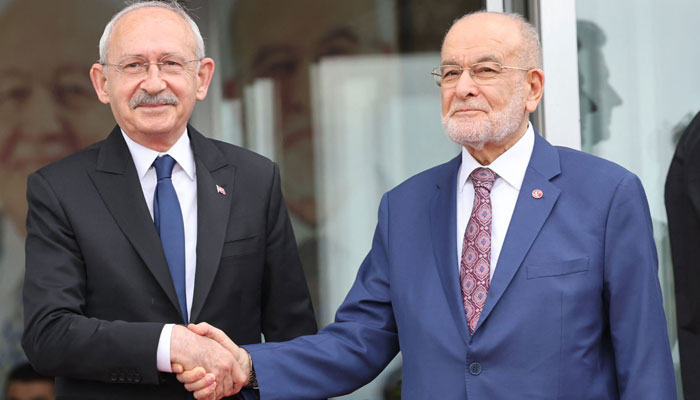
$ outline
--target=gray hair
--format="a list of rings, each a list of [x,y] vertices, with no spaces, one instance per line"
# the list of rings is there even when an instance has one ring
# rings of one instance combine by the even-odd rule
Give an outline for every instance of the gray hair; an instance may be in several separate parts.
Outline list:
[[[507,13],[484,11],[482,10],[469,13],[455,20],[450,29],[456,24],[472,16],[482,14],[488,14],[501,15],[509,19],[518,25],[524,44],[523,48],[520,50],[522,61],[530,67],[543,68],[543,62],[542,49],[538,31],[532,24],[521,15],[516,13]]]
[[[99,42],[99,63],[104,64],[107,62],[107,52],[109,43],[113,29],[119,19],[125,15],[135,10],[143,8],[151,8],[155,7],[169,10],[181,16],[189,25],[194,35],[196,44],[195,53],[195,58],[199,60],[205,57],[205,47],[203,39],[199,29],[197,25],[184,8],[180,4],[173,0],[167,1],[146,1],[134,3],[128,6],[113,16],[107,25]]]

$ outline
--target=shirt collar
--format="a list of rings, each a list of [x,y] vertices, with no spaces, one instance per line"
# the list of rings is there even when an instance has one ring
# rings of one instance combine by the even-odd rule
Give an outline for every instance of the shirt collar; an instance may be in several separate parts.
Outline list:
[[[167,154],[171,156],[184,171],[191,180],[195,180],[195,165],[193,153],[191,149],[187,128],[174,145],[168,150],[162,153],[144,146],[136,142],[132,139],[122,130],[121,131],[134,161],[139,179],[142,179],[153,163],[157,157]]]
[[[515,189],[520,190],[534,146],[534,142],[535,136],[532,124],[529,123],[525,134],[509,149],[492,162],[488,167],[507,183]],[[460,169],[458,190],[461,192],[467,183],[471,173],[473,170],[482,166],[469,152],[464,146],[462,149],[462,163]]]

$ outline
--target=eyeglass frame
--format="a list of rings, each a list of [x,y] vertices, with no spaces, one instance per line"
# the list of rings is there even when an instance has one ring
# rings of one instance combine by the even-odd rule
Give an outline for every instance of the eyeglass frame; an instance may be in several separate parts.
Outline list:
[[[460,73],[460,78],[465,69],[470,71],[469,72],[470,77],[473,81],[475,75],[472,68],[477,65],[486,64],[494,64],[498,65],[501,69],[509,69],[525,71],[530,71],[536,68],[528,68],[512,66],[507,66],[503,65],[499,62],[495,61],[483,61],[472,64],[467,67],[463,67],[457,64],[444,64],[434,68],[431,71],[431,75],[433,75],[435,83],[438,87],[442,88],[442,74],[437,72],[443,67],[455,67],[463,72]],[[459,77],[455,82],[455,86],[459,81]],[[499,78],[496,75],[495,79]],[[503,72],[501,71],[499,75]],[[437,80],[440,79],[440,82]]]
[[[173,54],[166,54],[158,60],[160,61],[150,62],[145,58],[140,56],[128,56],[123,59],[131,59],[129,58],[145,60],[141,65],[145,68],[139,72],[135,72],[131,73],[123,70],[123,66],[132,63],[120,63],[112,64],[114,63],[98,62],[98,63],[104,66],[111,66],[116,68],[117,72],[125,74],[129,76],[137,76],[144,73],[147,73],[151,65],[155,65],[162,74],[162,67],[165,62],[164,60],[169,57],[180,57]],[[184,58],[182,62],[183,66],[183,72],[185,65],[193,62],[201,62],[204,58],[198,58],[200,59],[184,60]]]

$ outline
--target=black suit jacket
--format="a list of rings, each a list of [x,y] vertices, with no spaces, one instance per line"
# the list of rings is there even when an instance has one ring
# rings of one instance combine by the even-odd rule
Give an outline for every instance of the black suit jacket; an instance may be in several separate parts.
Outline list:
[[[700,112],[693,120],[680,139],[667,176],[665,191],[665,202],[668,219],[674,275],[681,370],[685,400],[700,399],[700,325]]]
[[[183,323],[176,294],[158,235],[148,210],[132,158],[117,126],[107,139],[37,171],[29,177],[25,285],[24,289],[25,329],[22,346],[37,371],[56,376],[57,398],[142,399],[172,399],[185,397],[184,388],[169,374],[160,374],[156,368],[156,348],[164,323]],[[248,150],[206,138],[192,128],[187,127],[196,164],[198,214],[195,285],[190,322],[208,322],[224,331],[238,344],[261,342],[261,332],[267,341],[281,341],[317,331],[314,315],[294,237],[280,188],[280,177],[276,164]],[[217,192],[217,184],[225,189],[225,195]]]

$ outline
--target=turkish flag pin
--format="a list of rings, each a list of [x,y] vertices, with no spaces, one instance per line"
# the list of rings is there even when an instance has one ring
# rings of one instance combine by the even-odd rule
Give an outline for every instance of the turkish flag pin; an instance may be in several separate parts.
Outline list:
[[[218,185],[216,185],[216,189],[218,193],[222,195],[226,195],[226,192],[224,188]]]
[[[536,189],[532,191],[532,197],[536,199],[539,199],[543,197],[543,193],[542,190],[538,189]]]

